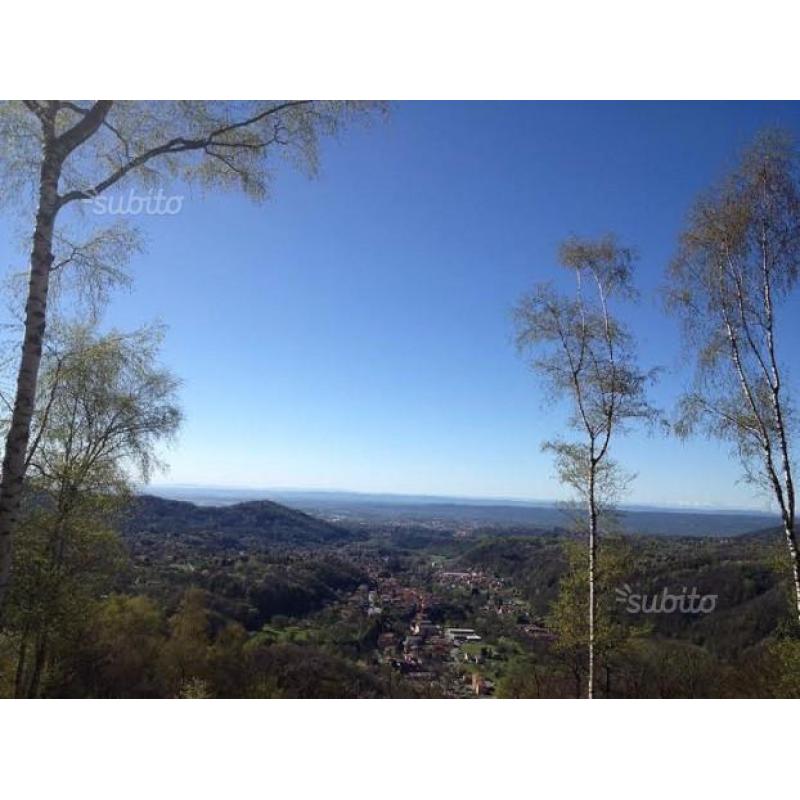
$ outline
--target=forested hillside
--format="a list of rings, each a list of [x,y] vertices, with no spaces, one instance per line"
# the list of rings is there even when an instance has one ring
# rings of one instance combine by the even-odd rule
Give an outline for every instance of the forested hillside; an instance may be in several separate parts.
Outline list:
[[[187,540],[195,536],[199,544],[206,540],[212,546],[233,547],[239,545],[246,547],[274,544],[293,544],[297,545],[334,544],[364,538],[359,534],[304,513],[270,501],[254,501],[225,506],[199,506],[189,502],[169,500],[149,495],[137,496],[121,519],[121,529],[124,536],[140,539],[150,536],[179,538]]]
[[[438,519],[411,525],[353,520],[348,529],[267,501],[209,508],[143,496],[124,508],[99,506],[91,512],[97,534],[74,533],[61,559],[59,585],[51,583],[47,541],[19,553],[18,576],[0,649],[0,691],[9,696],[171,697],[176,696],[251,697],[568,697],[581,695],[586,678],[581,626],[583,595],[574,565],[581,538],[569,533],[520,530],[516,536],[478,524],[471,533],[442,527]],[[733,539],[625,536],[605,540],[602,551],[614,557],[600,562],[603,632],[598,654],[598,697],[758,696],[800,693],[792,663],[790,583],[780,559],[780,535],[766,531]],[[717,598],[714,613],[630,613],[616,595],[626,584],[647,597],[689,586]],[[450,642],[446,632],[451,627],[474,630],[478,644]]]

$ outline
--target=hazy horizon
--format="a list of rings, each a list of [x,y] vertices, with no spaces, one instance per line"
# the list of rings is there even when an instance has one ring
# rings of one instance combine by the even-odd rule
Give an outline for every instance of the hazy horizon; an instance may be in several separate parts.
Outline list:
[[[288,486],[239,486],[220,484],[175,483],[162,483],[158,482],[139,486],[140,493],[166,497],[171,493],[200,493],[225,494],[234,496],[259,495],[279,497],[295,495],[308,497],[321,496],[363,498],[368,501],[378,499],[387,502],[404,502],[502,505],[557,506],[564,501],[553,498],[539,498],[496,495],[461,495],[415,492],[374,492],[355,489]],[[750,506],[676,505],[662,505],[651,503],[619,502],[619,508],[623,510],[648,510],[698,512],[741,513],[769,517],[778,513],[766,507]]]

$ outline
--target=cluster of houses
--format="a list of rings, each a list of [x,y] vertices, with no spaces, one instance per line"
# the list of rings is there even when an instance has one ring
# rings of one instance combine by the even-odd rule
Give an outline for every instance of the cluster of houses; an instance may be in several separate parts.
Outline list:
[[[441,570],[436,575],[437,581],[441,584],[448,587],[462,587],[470,589],[479,589],[488,592],[502,590],[504,586],[504,582],[499,578],[488,575],[480,571],[475,570],[469,571],[453,571]]]
[[[526,613],[527,605],[514,593],[510,592],[509,588],[503,580],[476,570],[470,571],[439,571],[436,576],[439,583],[448,587],[462,587],[470,589],[478,589],[488,594],[487,608],[491,608],[500,617],[520,618],[520,628],[525,634],[534,639],[552,640],[556,637],[543,626],[526,619]]]
[[[484,643],[482,635],[472,627],[451,627],[433,622],[428,612],[440,599],[440,589],[463,589],[480,591],[486,598],[485,608],[503,616],[509,616],[518,626],[517,630],[532,638],[551,638],[551,633],[530,619],[528,608],[514,589],[501,579],[478,570],[458,571],[444,569],[438,564],[431,564],[433,585],[432,589],[406,585],[406,580],[387,574],[379,565],[363,564],[371,578],[369,586],[363,585],[350,599],[354,610],[369,617],[383,616],[388,623],[376,638],[378,662],[391,666],[412,682],[438,689],[450,696],[491,695],[495,688],[483,672],[493,673],[494,647]],[[396,623],[408,619],[405,632]]]
[[[427,672],[431,667],[445,663],[450,659],[451,643],[443,636],[441,626],[432,623],[425,612],[424,604],[418,611],[402,643],[402,669],[408,673]]]
[[[369,614],[381,613],[384,609],[397,613],[401,613],[407,610],[426,606],[431,604],[431,598],[430,594],[419,588],[403,585],[394,576],[378,579],[373,578],[377,588],[367,591],[367,610]]]
[[[457,693],[483,695],[491,693],[494,687],[471,668],[466,671],[456,668],[459,662],[465,661],[479,663],[472,656],[462,649],[462,645],[482,642],[482,637],[472,628],[443,627],[430,621],[422,605],[411,623],[407,634],[401,638],[393,633],[384,633],[379,637],[378,646],[384,653],[393,653],[387,660],[410,680],[441,685],[450,694]]]

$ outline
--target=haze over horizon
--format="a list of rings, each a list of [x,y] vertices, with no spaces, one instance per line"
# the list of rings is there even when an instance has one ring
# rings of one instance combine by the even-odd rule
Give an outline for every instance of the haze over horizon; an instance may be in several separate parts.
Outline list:
[[[284,499],[292,497],[346,497],[372,502],[378,499],[382,502],[404,502],[503,505],[555,506],[562,502],[555,498],[538,498],[515,496],[483,495],[460,495],[421,493],[375,492],[341,488],[323,488],[291,486],[252,486],[217,484],[174,483],[157,481],[139,486],[140,493],[173,498],[184,498],[190,501],[192,496],[201,496],[205,494],[226,496],[235,501],[254,499]],[[618,504],[621,509],[649,509],[666,511],[743,513],[770,516],[776,515],[773,510],[760,506],[668,505],[622,501]]]

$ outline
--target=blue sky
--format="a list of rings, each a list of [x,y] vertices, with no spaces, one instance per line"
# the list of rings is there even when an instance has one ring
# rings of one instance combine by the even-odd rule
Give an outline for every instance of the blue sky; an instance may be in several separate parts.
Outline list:
[[[159,482],[258,487],[293,487],[545,499],[565,496],[538,444],[563,428],[566,408],[544,407],[536,379],[513,352],[509,312],[518,296],[536,281],[559,277],[554,255],[560,240],[572,233],[595,235],[611,230],[640,251],[637,280],[643,299],[622,314],[640,336],[641,364],[666,368],[652,399],[668,410],[690,374],[681,361],[676,325],[663,315],[656,294],[686,212],[696,194],[722,173],[760,126],[780,123],[800,131],[798,104],[673,103],[400,103],[385,122],[354,128],[322,146],[322,173],[316,181],[281,166],[270,201],[256,206],[240,196],[187,194],[179,215],[136,217],[148,238],[147,252],[133,262],[134,288],[115,296],[105,321],[126,329],[160,317],[169,327],[162,360],[184,380],[181,397],[187,420],[176,445],[164,453],[172,468]],[[629,501],[664,505],[765,506],[748,488],[737,484],[739,471],[723,446],[702,441],[686,444],[635,433],[617,445],[615,456],[638,475]],[[0,251],[5,265],[20,262],[9,244],[11,222],[3,219]]]

